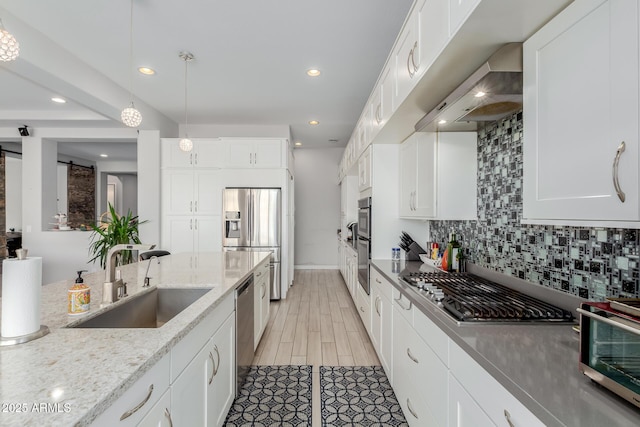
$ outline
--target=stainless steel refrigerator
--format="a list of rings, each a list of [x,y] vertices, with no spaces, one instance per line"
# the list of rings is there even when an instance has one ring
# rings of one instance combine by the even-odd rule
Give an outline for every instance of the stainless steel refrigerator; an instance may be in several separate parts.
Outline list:
[[[223,199],[223,244],[224,250],[265,251],[272,251],[270,266],[271,278],[271,300],[277,300],[281,298],[281,270],[280,266],[281,246],[281,188],[225,188]]]

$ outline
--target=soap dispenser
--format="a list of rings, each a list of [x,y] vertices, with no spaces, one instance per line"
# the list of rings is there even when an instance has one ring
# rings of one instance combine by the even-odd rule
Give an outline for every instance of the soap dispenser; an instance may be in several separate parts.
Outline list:
[[[90,289],[84,282],[81,274],[87,270],[77,270],[78,277],[75,280],[75,284],[68,291],[68,314],[73,315],[77,315],[87,313],[90,308]]]

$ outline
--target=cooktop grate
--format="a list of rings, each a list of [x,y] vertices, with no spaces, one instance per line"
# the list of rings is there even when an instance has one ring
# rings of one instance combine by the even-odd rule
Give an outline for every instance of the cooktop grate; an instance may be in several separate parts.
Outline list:
[[[573,321],[572,313],[517,291],[482,278],[466,273],[440,273],[412,272],[401,277],[412,285],[427,289],[434,288],[424,284],[429,284],[442,291],[443,296],[440,301],[443,308],[459,321],[488,322],[569,322]]]

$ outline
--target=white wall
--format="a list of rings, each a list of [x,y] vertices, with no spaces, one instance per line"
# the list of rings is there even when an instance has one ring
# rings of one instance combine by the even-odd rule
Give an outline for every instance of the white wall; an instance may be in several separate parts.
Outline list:
[[[337,268],[337,253],[336,236],[337,230],[340,226],[340,188],[337,182],[338,167],[344,148],[301,148],[295,150],[295,176],[296,180],[295,191],[295,262],[296,268]]]
[[[13,227],[16,231],[22,231],[22,159],[6,156],[5,159],[5,192],[6,202],[5,206],[6,212],[6,231]]]

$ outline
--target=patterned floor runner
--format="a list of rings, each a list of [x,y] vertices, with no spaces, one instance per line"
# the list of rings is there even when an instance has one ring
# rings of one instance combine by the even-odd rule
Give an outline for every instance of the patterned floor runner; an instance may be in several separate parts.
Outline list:
[[[322,426],[408,426],[405,418],[391,386],[381,366],[335,367],[320,366],[321,408]]]
[[[312,408],[311,404],[312,394],[312,373],[311,366],[252,366],[246,380],[232,406],[225,422],[225,426],[253,426],[257,427],[266,426],[310,426],[312,421]]]

